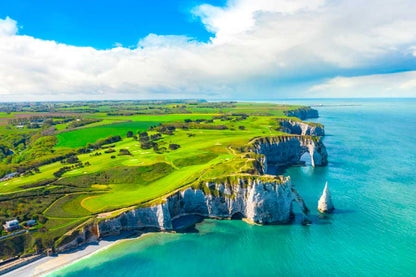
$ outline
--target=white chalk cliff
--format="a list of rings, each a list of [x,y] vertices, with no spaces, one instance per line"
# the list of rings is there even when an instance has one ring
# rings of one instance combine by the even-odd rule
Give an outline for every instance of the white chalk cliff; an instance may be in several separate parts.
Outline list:
[[[300,135],[321,136],[325,136],[324,128],[323,125],[317,123],[305,122],[297,120],[291,119],[279,119],[280,130],[287,133],[292,134]]]
[[[310,154],[312,166],[323,166],[327,164],[327,150],[319,137],[303,136],[293,135],[289,136],[283,136],[265,137],[257,138],[251,141],[248,150],[257,154],[262,155],[262,160],[260,161],[265,167],[265,172],[267,172],[267,164],[287,166],[299,164],[303,154],[308,153]]]
[[[117,233],[126,230],[139,230],[145,228],[154,228],[160,230],[173,230],[172,221],[184,215],[198,215],[210,218],[232,218],[237,215],[252,223],[265,224],[286,223],[290,221],[293,215],[292,202],[298,203],[305,216],[309,211],[302,199],[292,186],[289,178],[257,177],[243,176],[236,179],[225,179],[202,183],[199,188],[192,187],[175,193],[167,197],[162,203],[149,207],[133,209],[124,213],[117,217],[101,221],[98,225],[99,236]]]
[[[334,209],[334,205],[333,205],[330,192],[328,188],[328,184],[326,181],[325,187],[323,193],[318,202],[318,208],[319,212],[324,213],[331,213]]]
[[[294,201],[299,205],[304,216],[304,220],[308,220],[307,217],[309,210],[304,203],[302,198],[292,186],[289,177],[263,176],[256,176],[242,175],[219,179],[208,182],[203,182],[197,185],[174,193],[168,196],[160,203],[143,207],[133,208],[114,217],[106,218],[85,226],[64,240],[57,250],[61,251],[75,247],[80,244],[109,235],[118,234],[123,231],[136,230],[168,231],[173,230],[173,220],[188,215],[197,215],[208,218],[220,218],[225,219],[242,218],[252,223],[261,224],[279,224],[288,223],[293,217],[292,205]]]

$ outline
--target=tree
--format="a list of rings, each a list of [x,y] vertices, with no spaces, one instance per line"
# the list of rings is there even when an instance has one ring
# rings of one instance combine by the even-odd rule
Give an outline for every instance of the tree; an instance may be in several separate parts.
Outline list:
[[[169,149],[171,150],[175,150],[181,147],[179,146],[181,145],[175,144],[169,144]]]
[[[132,131],[128,131],[127,134],[127,136],[128,138],[133,137],[133,132]]]

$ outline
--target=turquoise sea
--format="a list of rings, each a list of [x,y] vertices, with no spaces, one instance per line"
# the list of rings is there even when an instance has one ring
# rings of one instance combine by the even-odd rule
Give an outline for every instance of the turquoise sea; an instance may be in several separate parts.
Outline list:
[[[252,226],[240,221],[226,221],[206,220],[196,226],[198,232],[181,234],[155,234],[145,238],[127,241],[97,253],[55,272],[50,276],[274,276],[416,276],[416,99],[390,100],[325,100],[284,101],[290,103],[317,105],[321,117],[317,121],[324,124],[327,135],[324,140],[329,156],[329,165],[323,168],[297,167],[288,169],[285,174],[290,175],[293,183],[311,210],[313,223],[309,226],[299,225],[299,215],[293,225],[275,226]],[[336,209],[334,214],[323,219],[316,213],[317,202],[327,180]]]

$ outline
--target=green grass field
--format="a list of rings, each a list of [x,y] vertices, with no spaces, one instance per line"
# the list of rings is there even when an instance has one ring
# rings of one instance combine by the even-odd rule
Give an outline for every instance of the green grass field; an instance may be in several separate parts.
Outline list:
[[[0,118],[11,118],[15,117],[12,113],[10,114],[4,112],[0,112]]]
[[[56,180],[54,173],[66,166],[60,162],[53,162],[40,166],[38,172],[0,182],[0,205],[4,201],[12,205],[14,196],[27,197],[35,201],[38,195],[54,195],[54,197],[42,197],[37,204],[37,210],[43,209],[41,214],[48,220],[42,226],[48,231],[37,234],[44,239],[52,238],[56,242],[64,234],[87,220],[96,217],[99,213],[108,212],[161,199],[176,190],[208,179],[244,174],[253,168],[253,160],[248,153],[239,152],[253,137],[285,135],[279,129],[278,118],[285,117],[284,112],[300,106],[286,106],[263,103],[259,104],[255,103],[205,103],[186,105],[187,113],[182,114],[113,116],[109,116],[101,112],[85,116],[103,119],[102,121],[65,132],[66,124],[55,125],[57,141],[54,151],[83,147],[100,139],[110,136],[121,136],[122,140],[113,145],[114,153],[105,153],[106,149],[99,149],[89,153],[76,155],[84,166],[71,168]],[[186,119],[191,120],[204,119],[208,121],[200,123],[193,122],[175,130],[170,135],[165,133],[161,134],[161,139],[157,140],[158,149],[143,149],[139,141],[126,137],[127,131],[132,131],[136,134],[148,130],[150,126],[162,124],[185,124]],[[104,105],[100,107],[91,107],[96,110],[112,112],[111,106]],[[129,151],[130,155],[118,155],[120,150]],[[169,146],[175,144],[179,145],[179,149],[171,150]],[[79,107],[62,109],[64,110],[83,109]],[[149,131],[149,136],[159,131]],[[3,133],[12,132],[9,128]]]
[[[131,122],[117,123],[116,124],[97,126],[88,128],[84,128],[72,131],[61,133],[57,135],[58,141],[56,147],[68,147],[73,148],[78,147],[85,146],[89,143],[95,143],[98,139],[107,137],[111,135],[114,136],[118,135],[124,137],[128,131],[133,131],[136,135],[138,131],[144,131],[151,126],[155,126],[159,124],[159,122],[151,121],[135,121]]]

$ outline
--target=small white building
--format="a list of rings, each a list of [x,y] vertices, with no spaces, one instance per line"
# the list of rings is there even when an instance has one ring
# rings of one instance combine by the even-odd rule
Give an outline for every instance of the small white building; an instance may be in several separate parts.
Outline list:
[[[10,232],[15,230],[20,229],[19,221],[16,219],[8,221],[6,221],[6,222],[3,226],[5,231]]]

